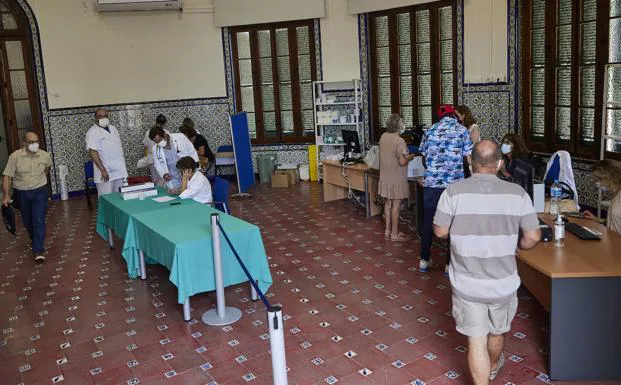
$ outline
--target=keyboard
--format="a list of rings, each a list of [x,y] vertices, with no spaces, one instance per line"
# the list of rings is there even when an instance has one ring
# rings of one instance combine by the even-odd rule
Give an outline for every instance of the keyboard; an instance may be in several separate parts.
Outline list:
[[[586,228],[575,223],[565,223],[566,230],[583,240],[600,240],[601,238]]]

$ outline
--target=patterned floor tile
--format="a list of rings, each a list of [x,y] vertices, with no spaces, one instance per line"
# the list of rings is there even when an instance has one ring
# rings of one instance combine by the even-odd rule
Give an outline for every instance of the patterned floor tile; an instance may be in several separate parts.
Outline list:
[[[149,265],[147,281],[129,280],[119,247],[111,251],[95,232],[96,210],[90,211],[82,197],[63,202],[51,202],[48,214],[47,263],[34,265],[21,227],[15,240],[0,231],[0,313],[0,368],[4,384],[64,383],[73,385],[106,383],[163,385],[178,384],[271,384],[271,358],[265,311],[260,303],[250,301],[247,284],[226,288],[226,304],[240,308],[245,316],[231,327],[209,327],[199,322],[201,313],[215,304],[214,293],[199,294],[192,299],[194,322],[183,322],[175,288],[168,280],[168,272],[164,267]],[[416,380],[437,385],[469,383],[463,337],[456,332],[451,315],[451,286],[439,268],[425,274],[417,273],[419,243],[412,228],[402,225],[402,230],[414,236],[411,243],[396,244],[383,239],[383,224],[379,217],[367,220],[362,209],[348,201],[324,203],[320,184],[301,183],[290,189],[272,189],[265,185],[255,187],[252,200],[230,201],[235,215],[260,227],[275,282],[268,293],[270,302],[282,304],[286,315],[285,334],[290,385],[343,384],[408,384]],[[527,291],[520,291],[518,314],[506,345],[507,356],[513,356],[494,384],[540,384],[547,367],[548,315]],[[445,247],[440,243],[432,248],[435,260],[445,259]]]

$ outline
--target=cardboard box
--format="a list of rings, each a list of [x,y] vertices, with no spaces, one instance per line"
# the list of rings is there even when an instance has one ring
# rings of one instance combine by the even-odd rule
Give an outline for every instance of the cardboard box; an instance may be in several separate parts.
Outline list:
[[[290,177],[287,171],[276,171],[272,174],[271,181],[271,187],[274,188],[285,188],[289,187],[289,181]]]
[[[290,170],[286,170],[286,172],[289,178],[289,185],[295,185],[299,180],[297,169],[288,169]]]

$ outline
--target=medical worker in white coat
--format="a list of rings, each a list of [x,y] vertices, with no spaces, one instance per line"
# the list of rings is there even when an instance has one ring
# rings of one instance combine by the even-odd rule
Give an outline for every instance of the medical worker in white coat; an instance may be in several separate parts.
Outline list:
[[[113,192],[118,192],[120,187],[123,185],[128,175],[120,136],[118,130],[114,126],[110,124],[108,111],[102,108],[98,108],[95,113],[96,123],[86,132],[86,148],[94,163],[94,181],[96,185],[99,196]]]
[[[182,177],[176,166],[179,159],[188,156],[192,158],[195,162],[199,161],[198,155],[191,141],[183,133],[168,133],[161,127],[155,126],[150,130],[149,137],[155,144],[152,149],[155,169],[165,182],[168,189],[178,189],[181,187]]]
[[[150,129],[145,132],[143,144],[147,158],[148,166],[151,177],[153,183],[159,186],[164,185],[163,181],[157,172],[154,166],[153,154],[152,149],[155,144],[149,137]],[[166,116],[160,113],[156,118],[156,126],[160,126],[167,132],[166,128],[167,120]]]

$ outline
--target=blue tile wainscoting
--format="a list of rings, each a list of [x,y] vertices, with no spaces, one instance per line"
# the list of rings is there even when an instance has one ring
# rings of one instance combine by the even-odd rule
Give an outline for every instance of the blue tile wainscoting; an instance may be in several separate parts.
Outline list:
[[[142,139],[146,131],[152,124],[157,114],[162,113],[168,117],[170,127],[174,132],[186,115],[194,119],[200,131],[205,134],[214,150],[220,145],[231,143],[228,116],[234,109],[234,93],[229,32],[225,27],[222,32],[227,95],[216,98],[137,103],[132,104],[103,106],[110,109],[112,123],[121,131],[129,172],[133,175],[146,173],[136,169],[136,162],[141,157]],[[479,121],[484,137],[497,140],[510,131],[519,131],[522,83],[519,78],[519,65],[521,58],[519,33],[521,0],[508,0],[508,48],[507,81],[503,83],[481,84],[464,84],[463,37],[463,0],[457,0],[457,59],[458,101],[469,106]],[[66,109],[49,109],[38,25],[31,8],[24,0],[17,0],[28,18],[32,34],[36,79],[39,94],[45,138],[48,150],[52,153],[54,165],[51,176],[53,194],[59,193],[56,173],[59,165],[67,165],[69,170],[67,181],[69,191],[79,191],[83,189],[83,163],[88,160],[84,144],[85,131],[92,125],[95,106]],[[368,133],[369,123],[369,56],[367,15],[360,15],[358,19],[359,34],[360,65],[363,93],[362,117]],[[278,163],[306,163],[308,159],[308,145],[271,145],[253,147],[254,156],[278,153]],[[576,159],[574,165],[576,181],[582,203],[595,206],[597,198],[597,192],[588,177],[592,162]],[[318,79],[322,79],[322,68],[320,42],[320,26],[318,20],[315,24],[317,52],[316,58]]]

